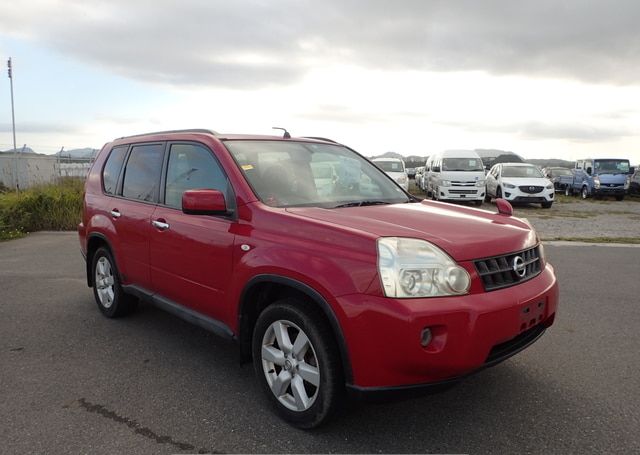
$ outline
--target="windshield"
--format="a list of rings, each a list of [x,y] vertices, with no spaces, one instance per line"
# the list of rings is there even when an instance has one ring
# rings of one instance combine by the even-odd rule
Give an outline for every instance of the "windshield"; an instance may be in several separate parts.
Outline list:
[[[596,160],[594,164],[595,168],[595,173],[629,173],[630,165],[628,160],[616,160],[612,159],[610,160]]]
[[[404,166],[403,162],[399,161],[374,161],[374,164],[379,168],[385,172],[404,172]]]
[[[483,171],[484,169],[481,160],[476,158],[444,158],[442,162],[442,171]]]
[[[543,178],[543,174],[541,172],[537,167],[533,166],[513,166],[503,165],[502,172],[502,177],[521,178]]]
[[[276,207],[315,206],[329,208],[350,204],[355,205],[364,205],[374,203],[402,203],[411,201],[404,191],[376,167],[364,158],[343,146],[324,144],[287,141],[255,140],[227,140],[225,144],[256,194],[265,204]]]

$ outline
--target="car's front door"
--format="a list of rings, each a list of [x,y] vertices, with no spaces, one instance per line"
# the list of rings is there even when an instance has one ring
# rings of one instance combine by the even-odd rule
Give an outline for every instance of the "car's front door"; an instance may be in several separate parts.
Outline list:
[[[181,209],[182,193],[190,189],[215,189],[224,193],[228,207],[233,208],[235,201],[226,176],[211,150],[202,143],[169,143],[163,190],[159,203],[151,218],[152,230],[150,246],[150,270],[154,291],[167,299],[219,320],[225,320],[225,291],[231,279],[234,236],[230,230],[234,222],[231,216],[194,215],[183,213]]]

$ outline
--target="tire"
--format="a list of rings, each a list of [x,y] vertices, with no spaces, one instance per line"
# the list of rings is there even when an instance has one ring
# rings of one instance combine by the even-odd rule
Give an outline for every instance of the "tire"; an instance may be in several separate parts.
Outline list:
[[[570,196],[574,193],[573,192],[569,185],[566,185],[564,189],[564,192],[565,196]]]
[[[502,198],[502,191],[500,187],[497,187],[496,192],[496,199]]]
[[[584,201],[585,200],[589,197],[589,193],[588,188],[587,186],[583,186],[581,190],[581,197]]]
[[[125,293],[122,289],[119,276],[115,262],[111,253],[107,248],[101,247],[93,254],[92,267],[93,291],[95,300],[102,314],[109,318],[115,318],[124,316],[130,313],[136,309],[138,302],[136,298]]]
[[[553,203],[554,202],[542,202],[541,204],[542,208],[547,209],[551,208]]]
[[[328,420],[340,407],[344,401],[345,382],[338,347],[331,329],[322,313],[305,302],[294,298],[288,298],[276,302],[265,309],[259,316],[253,333],[252,348],[254,368],[260,385],[278,414],[293,426],[304,429],[315,428]],[[303,343],[298,343],[301,335],[305,337]]]
[[[623,201],[624,197],[624,195],[616,195],[615,197],[616,201]]]
[[[485,194],[484,201],[488,203],[492,202],[491,201],[491,196],[489,194],[487,190],[486,189]]]

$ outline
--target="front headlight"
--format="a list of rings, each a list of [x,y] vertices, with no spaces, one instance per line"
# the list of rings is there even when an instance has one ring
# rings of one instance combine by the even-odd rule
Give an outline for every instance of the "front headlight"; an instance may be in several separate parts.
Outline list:
[[[517,187],[516,186],[512,184],[506,183],[504,183],[504,187],[509,189],[513,189]]]
[[[546,189],[553,189],[554,187],[554,185],[552,184],[550,184],[546,186]]]
[[[404,176],[400,176],[402,177],[398,177],[397,182],[400,183],[406,183],[406,177]]]
[[[625,190],[629,188],[630,186],[630,178],[628,175],[625,180],[624,188]]]
[[[479,180],[477,181],[476,182],[476,186],[479,187],[484,187],[485,185],[485,180]]]
[[[385,296],[396,298],[405,298],[428,297],[458,295],[466,294],[470,286],[470,277],[467,271],[458,265],[442,250],[429,242],[420,239],[391,237],[379,238],[377,243],[378,253],[378,267]]]
[[[451,182],[447,180],[440,180],[440,186],[447,187],[451,185]]]

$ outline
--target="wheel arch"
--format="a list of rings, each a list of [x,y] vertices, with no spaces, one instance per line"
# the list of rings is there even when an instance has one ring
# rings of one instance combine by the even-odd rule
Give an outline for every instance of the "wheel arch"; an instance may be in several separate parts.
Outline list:
[[[88,235],[87,239],[86,260],[86,267],[87,287],[93,287],[93,277],[92,270],[93,256],[98,249],[103,246],[108,248],[115,260],[114,251],[109,241],[105,235],[97,232],[95,232]]]
[[[238,339],[242,361],[247,361],[251,356],[251,342],[256,321],[261,311],[280,298],[288,296],[297,296],[311,303],[321,310],[328,322],[339,350],[346,383],[352,383],[352,371],[344,335],[336,315],[327,301],[320,293],[310,286],[302,282],[285,276],[269,274],[262,274],[254,277],[247,282],[241,293],[238,308]]]

